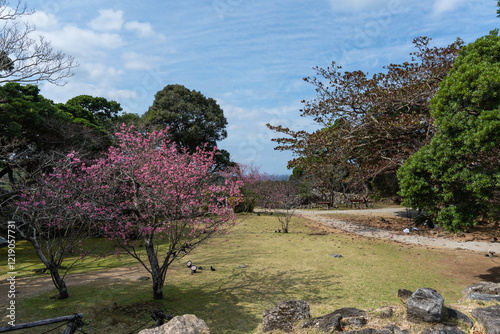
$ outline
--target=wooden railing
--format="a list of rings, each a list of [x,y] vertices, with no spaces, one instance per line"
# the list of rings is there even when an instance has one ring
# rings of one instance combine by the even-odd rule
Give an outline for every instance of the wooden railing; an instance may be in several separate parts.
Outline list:
[[[73,315],[60,317],[56,318],[48,319],[21,324],[5,327],[0,327],[0,333],[2,333],[22,329],[29,328],[61,322],[68,322],[67,327],[63,333],[64,334],[74,334],[77,328],[83,326],[83,322],[80,320],[83,318],[83,314],[75,314]]]

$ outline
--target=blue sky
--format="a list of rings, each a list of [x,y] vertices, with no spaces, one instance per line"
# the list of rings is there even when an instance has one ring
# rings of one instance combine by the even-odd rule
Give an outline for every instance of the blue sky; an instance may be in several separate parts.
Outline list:
[[[314,87],[302,81],[305,76],[315,76],[314,66],[327,67],[334,61],[346,70],[362,70],[373,74],[382,71],[382,65],[405,62],[412,49],[412,40],[418,36],[432,37],[434,46],[448,45],[460,37],[468,44],[499,26],[500,18],[496,18],[496,0],[314,0],[310,1],[284,0],[194,0],[173,1],[144,0],[140,1],[96,0],[27,0],[28,7],[37,10],[29,19],[37,28],[37,33],[50,40],[55,48],[75,57],[79,65],[64,87],[41,83],[42,95],[57,102],[64,102],[75,96],[85,94],[104,97],[119,102],[126,112],[143,114],[153,102],[155,93],[168,84],[181,84],[216,100],[223,109],[228,122],[228,137],[218,145],[229,151],[234,161],[260,166],[261,170],[273,174],[289,174],[286,165],[292,154],[274,151],[275,144],[270,140],[277,135],[265,128],[266,123],[285,125],[293,129],[314,130],[312,119],[298,117],[303,101],[315,98]]]

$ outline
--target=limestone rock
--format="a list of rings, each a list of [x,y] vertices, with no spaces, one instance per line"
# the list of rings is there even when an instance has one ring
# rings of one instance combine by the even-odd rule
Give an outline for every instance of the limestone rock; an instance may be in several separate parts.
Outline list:
[[[342,318],[341,314],[331,313],[329,314],[312,319],[305,322],[300,325],[301,328],[315,328],[322,331],[330,333],[333,331],[341,330],[340,322]]]
[[[400,300],[403,304],[406,304],[408,300],[411,296],[413,293],[413,291],[405,289],[399,289],[397,295]]]
[[[384,319],[387,318],[391,318],[393,315],[393,309],[390,307],[380,307],[375,310],[376,317],[377,316]]]
[[[262,332],[265,333],[274,330],[281,330],[287,332],[292,331],[294,323],[300,320],[309,319],[310,317],[310,308],[308,303],[300,300],[294,301],[284,301],[280,302],[274,307],[263,312],[263,327]]]
[[[465,334],[465,332],[454,326],[445,326],[441,324],[440,324],[432,328],[425,328],[422,332],[422,334]]]
[[[177,316],[175,317],[167,323],[159,327],[151,329],[146,329],[139,332],[139,334],[210,334],[210,330],[204,321],[191,314],[187,314],[182,316]]]
[[[472,319],[465,314],[459,311],[448,307],[447,309],[448,319],[453,320],[459,320],[466,324],[469,328],[473,327],[474,322],[473,321]]]
[[[443,314],[444,299],[436,290],[428,288],[419,288],[411,296],[407,303],[407,316],[408,320],[416,322],[437,322],[441,321]]]
[[[366,316],[366,312],[362,310],[355,308],[340,308],[342,309],[338,309],[331,313],[338,314],[340,314],[345,319],[347,318],[360,317]]]
[[[478,293],[496,295],[500,295],[500,283],[484,282],[480,282],[469,286],[462,291],[462,294],[467,295],[473,293]]]
[[[394,325],[390,325],[392,326],[387,326],[381,330],[377,330],[372,328],[366,328],[361,330],[355,331],[347,331],[341,333],[343,334],[407,334],[410,332],[407,330],[402,330],[398,327]]]
[[[348,321],[349,325],[356,327],[363,327],[367,322],[366,318],[362,317],[351,317],[353,318],[349,318]]]
[[[403,330],[398,327],[398,326],[391,324],[393,325],[388,325],[383,328],[384,332],[388,332],[394,334],[409,334],[409,331],[405,329]]]
[[[468,300],[466,299],[477,301],[493,301],[500,302],[500,295],[496,295],[483,293],[469,293],[463,297],[464,300]]]
[[[490,307],[474,309],[472,312],[473,317],[477,319],[486,330],[486,334],[500,334],[500,305],[495,305]]]

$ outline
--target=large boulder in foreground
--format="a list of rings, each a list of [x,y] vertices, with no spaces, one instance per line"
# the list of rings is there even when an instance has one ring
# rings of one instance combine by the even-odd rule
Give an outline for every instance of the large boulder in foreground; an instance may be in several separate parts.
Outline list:
[[[198,318],[195,315],[188,314],[181,316],[177,316],[172,319],[167,323],[159,327],[151,329],[146,329],[139,332],[139,334],[210,334],[210,330],[204,321]]]
[[[307,302],[299,300],[293,301],[281,301],[274,307],[263,312],[263,325],[262,332],[264,333],[276,330],[281,330],[285,332],[291,332],[293,328],[293,324],[298,321],[310,318],[310,307]]]
[[[489,307],[474,309],[472,312],[472,316],[477,319],[486,330],[486,334],[500,334],[500,305],[495,305]]]
[[[443,314],[444,299],[436,290],[428,288],[418,288],[407,301],[407,319],[414,322],[438,322],[442,320]]]

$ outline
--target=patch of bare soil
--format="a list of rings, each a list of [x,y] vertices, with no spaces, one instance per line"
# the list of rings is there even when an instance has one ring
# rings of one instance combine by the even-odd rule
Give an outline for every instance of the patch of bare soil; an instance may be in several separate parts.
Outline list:
[[[71,295],[71,287],[88,284],[104,286],[112,282],[116,283],[116,280],[136,280],[139,276],[150,277],[150,274],[141,266],[135,266],[131,267],[127,267],[115,268],[107,270],[101,270],[90,273],[73,274],[69,274],[65,279],[68,289]],[[38,294],[50,291],[54,291],[53,299],[57,296],[57,292],[51,279],[49,274],[45,274],[34,277],[16,279],[15,283],[16,299],[23,299],[32,297]],[[1,281],[0,288],[0,296],[7,296],[10,288],[5,279]],[[0,303],[1,306],[9,300],[2,300]]]
[[[415,211],[407,211],[397,207],[389,210],[384,209],[376,210],[365,209],[333,212],[326,215],[328,217],[342,219],[357,224],[391,231],[394,234],[406,234],[403,229],[415,227],[414,218],[418,213]],[[481,241],[491,242],[496,238],[500,241],[500,230],[498,222],[480,221],[476,226],[471,227],[460,233],[451,233],[440,227],[429,228],[428,226],[419,226],[417,231],[412,231],[413,234],[430,237],[441,238],[462,242]]]

